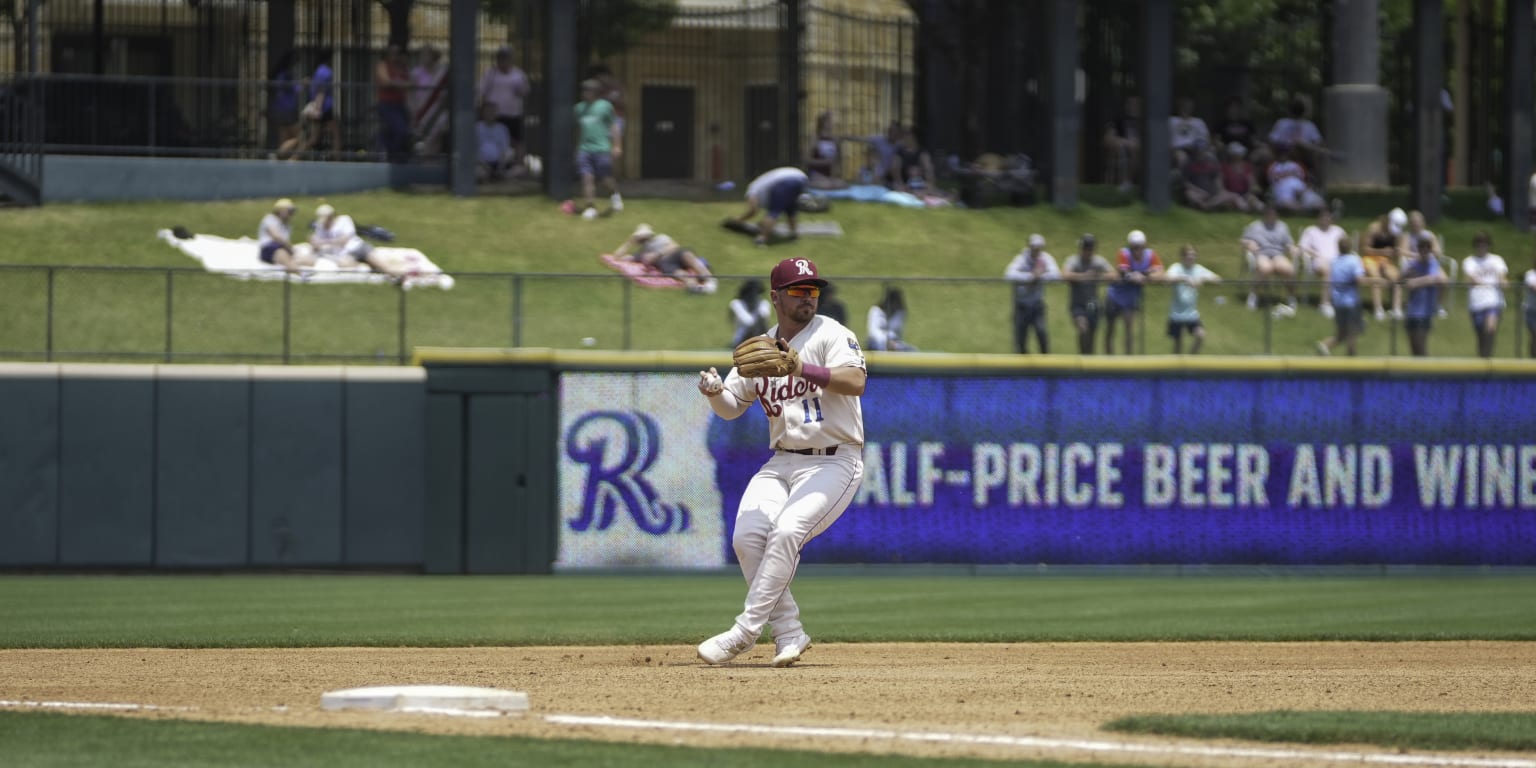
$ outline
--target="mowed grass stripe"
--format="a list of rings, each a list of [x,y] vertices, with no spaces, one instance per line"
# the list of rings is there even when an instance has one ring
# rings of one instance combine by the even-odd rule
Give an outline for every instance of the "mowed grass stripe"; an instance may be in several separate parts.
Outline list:
[[[1223,715],[1152,715],[1121,718],[1103,726],[1110,731],[1216,739],[1225,739],[1312,744],[1364,744],[1410,749],[1536,751],[1536,712],[1410,712],[1388,711],[1278,711]]]
[[[381,575],[13,576],[0,581],[0,648],[249,647],[691,644],[721,629],[739,609],[744,587],[737,576],[650,576],[448,577]],[[796,596],[824,642],[950,641],[957,642],[1257,640],[1536,640],[1536,577],[1518,576],[1429,578],[1120,577],[808,576],[795,583]]]
[[[284,727],[136,719],[106,716],[29,712],[0,712],[0,744],[4,744],[4,764],[10,768],[47,768],[105,764],[120,768],[269,768],[387,768],[394,765],[415,768],[472,768],[482,766],[501,768],[579,766],[587,768],[714,768],[725,765],[747,768],[778,768],[789,765],[823,768],[910,767],[934,765],[956,768],[1004,765],[1000,762],[971,759],[914,758],[891,755],[835,754],[790,750],[701,748],[587,741],[481,736],[449,736],[353,729]],[[1007,763],[1038,768],[1065,768],[1069,764],[1052,762]]]

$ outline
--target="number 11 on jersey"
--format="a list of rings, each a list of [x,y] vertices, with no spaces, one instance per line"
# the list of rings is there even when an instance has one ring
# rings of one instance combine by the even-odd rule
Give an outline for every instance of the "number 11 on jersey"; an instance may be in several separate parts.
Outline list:
[[[804,423],[820,422],[823,421],[823,415],[819,397],[802,400],[802,407],[804,414]],[[815,419],[812,418],[812,408],[814,405]]]

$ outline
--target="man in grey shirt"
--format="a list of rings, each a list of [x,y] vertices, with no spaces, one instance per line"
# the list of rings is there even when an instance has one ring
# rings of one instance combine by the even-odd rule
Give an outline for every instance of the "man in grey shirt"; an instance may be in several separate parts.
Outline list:
[[[1297,302],[1295,279],[1295,270],[1297,247],[1286,224],[1279,219],[1278,212],[1273,204],[1267,204],[1261,218],[1249,224],[1243,232],[1241,240],[1257,283],[1250,286],[1247,305],[1250,310],[1258,308],[1258,287],[1278,279],[1286,281],[1290,299],[1284,304],[1276,305],[1274,311],[1277,317],[1294,315]]]
[[[1028,337],[1033,330],[1042,354],[1049,354],[1049,343],[1044,298],[1044,282],[1062,278],[1053,256],[1044,250],[1046,242],[1043,236],[1037,233],[1029,237],[1027,248],[1014,257],[1005,270],[1004,277],[1013,283],[1014,301],[1014,332],[1016,352],[1027,355]]]

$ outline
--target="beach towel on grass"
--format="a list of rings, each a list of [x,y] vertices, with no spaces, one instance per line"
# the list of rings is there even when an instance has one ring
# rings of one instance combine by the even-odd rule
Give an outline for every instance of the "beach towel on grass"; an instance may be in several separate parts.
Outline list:
[[[248,237],[232,239],[209,235],[195,234],[185,239],[176,237],[170,230],[159,230],[157,237],[203,265],[208,271],[221,273],[240,280],[290,280],[303,283],[398,284],[406,290],[419,287],[436,287],[446,290],[453,287],[455,280],[416,248],[375,247],[372,252],[372,259],[381,264],[386,272],[378,272],[363,264],[344,268],[329,259],[318,259],[314,265],[306,267],[299,273],[291,274],[279,266],[260,261],[257,241]],[[305,242],[294,246],[298,255],[310,252],[310,246]]]
[[[653,266],[617,257],[605,252],[598,257],[610,268],[630,278],[634,283],[643,287],[663,289],[676,289],[684,287],[684,283],[677,279],[663,274]],[[705,281],[704,293],[713,293],[717,281],[712,277]]]

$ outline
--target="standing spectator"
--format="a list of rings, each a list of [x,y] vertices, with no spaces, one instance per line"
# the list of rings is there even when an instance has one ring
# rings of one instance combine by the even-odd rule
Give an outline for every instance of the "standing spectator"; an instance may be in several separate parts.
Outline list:
[[[1532,359],[1536,359],[1536,266],[1524,273],[1524,293],[1523,304],[1524,316],[1528,339],[1528,354]]]
[[[1401,317],[1401,291],[1397,284],[1400,277],[1399,262],[1400,256],[1406,249],[1402,242],[1407,222],[1407,214],[1400,208],[1394,208],[1391,212],[1374,220],[1362,234],[1360,250],[1367,276],[1377,279],[1371,282],[1375,317],[1379,322],[1387,318],[1382,299],[1382,284],[1392,283],[1392,317]]]
[[[1333,318],[1334,310],[1331,301],[1331,292],[1328,288],[1328,272],[1338,255],[1338,242],[1347,236],[1343,228],[1334,223],[1334,215],[1330,208],[1319,209],[1316,223],[1305,228],[1298,243],[1299,252],[1306,272],[1315,276],[1322,285],[1319,298],[1319,310],[1325,318]]]
[[[1297,96],[1290,103],[1287,117],[1276,121],[1268,136],[1268,142],[1277,159],[1284,153],[1289,153],[1298,161],[1320,176],[1322,162],[1327,156],[1327,150],[1322,136],[1315,123],[1309,119],[1307,101]]]
[[[1181,167],[1198,151],[1208,146],[1210,142],[1210,133],[1207,125],[1203,119],[1193,114],[1194,106],[1193,100],[1184,96],[1177,101],[1177,114],[1169,118],[1171,146],[1175,165]]]
[[[506,126],[497,119],[495,106],[488,103],[481,106],[480,120],[476,125],[479,164],[477,170],[477,180],[482,182],[499,180],[503,178],[513,162],[515,155]]]
[[[380,125],[380,140],[388,162],[402,162],[407,158],[410,142],[410,117],[407,105],[407,95],[411,85],[410,74],[405,55],[400,46],[391,44],[387,47],[384,57],[375,65],[374,76],[376,107]]]
[[[806,169],[808,173],[810,187],[820,189],[844,188],[848,185],[840,178],[841,160],[839,144],[833,129],[833,116],[831,111],[823,111],[816,119],[816,136],[812,146]]]
[[[1124,100],[1124,112],[1106,126],[1103,139],[1105,151],[1106,182],[1117,185],[1123,193],[1133,188],[1140,159],[1140,99],[1132,95]]]
[[[1232,99],[1227,105],[1224,120],[1217,125],[1217,137],[1222,145],[1240,144],[1245,150],[1251,148],[1254,142],[1255,130],[1253,122],[1248,118],[1244,103],[1239,99]]]
[[[1305,166],[1294,158],[1292,150],[1283,147],[1275,150],[1276,159],[1267,169],[1267,177],[1270,189],[1270,195],[1274,205],[1289,211],[1314,211],[1325,207],[1323,198],[1308,182],[1308,172]]]
[[[1470,284],[1468,306],[1477,340],[1479,357],[1491,358],[1504,303],[1503,290],[1507,283],[1508,268],[1501,256],[1489,252],[1493,242],[1487,232],[1478,231],[1472,239],[1474,253],[1466,257],[1461,272]]]
[[[302,85],[294,70],[294,56],[291,49],[283,53],[271,74],[271,93],[269,97],[269,116],[276,135],[276,148],[297,146],[299,137],[300,105],[302,98]]]
[[[1428,229],[1422,212],[1415,210],[1408,213],[1406,234],[1402,239],[1404,250],[1401,259],[1403,272],[1407,270],[1407,262],[1418,256],[1421,248],[1426,247],[1431,248],[1431,257],[1440,264],[1440,273],[1447,275],[1448,280],[1454,280],[1458,271],[1454,261],[1445,258],[1441,241],[1437,235]],[[1437,314],[1441,319],[1449,316],[1445,308],[1446,292],[1437,290],[1438,297]]]
[[[588,77],[597,80],[601,87],[600,96],[609,102],[614,110],[614,141],[617,146],[622,147],[627,123],[627,105],[623,86],[608,66],[601,64],[590,67]]]
[[[791,239],[798,237],[797,227],[798,199],[805,190],[808,178],[804,172],[791,166],[785,166],[765,172],[749,183],[745,192],[748,208],[736,221],[747,222],[760,210],[765,211],[754,240],[757,245],[763,246],[767,244],[779,218],[786,218]]]
[[[1412,356],[1427,356],[1427,341],[1439,304],[1439,286],[1447,281],[1436,254],[1435,236],[1425,230],[1410,238],[1418,241],[1411,249],[1403,264],[1403,287],[1407,289],[1405,326],[1409,339]]]
[[[732,350],[748,337],[766,334],[768,327],[768,320],[772,313],[771,305],[764,296],[764,287],[761,281],[756,279],[750,279],[743,282],[736,296],[728,305],[729,315],[734,324],[733,337],[731,343]]]
[[[903,340],[906,314],[903,292],[899,288],[887,287],[881,302],[871,307],[867,316],[867,347],[872,350],[900,352],[913,352],[917,349]]]
[[[1190,205],[1204,211],[1221,210],[1246,210],[1246,202],[1240,197],[1224,188],[1222,177],[1223,168],[1210,148],[1202,148],[1195,151],[1182,168],[1185,198]]]
[[[1260,210],[1264,205],[1259,195],[1259,188],[1252,163],[1246,158],[1247,150],[1245,146],[1235,141],[1226,145],[1226,155],[1221,168],[1221,180],[1223,190],[1235,197],[1234,207],[1240,211]]]
[[[582,215],[584,219],[595,219],[598,215],[595,202],[595,185],[597,180],[603,180],[609,193],[610,212],[622,211],[623,207],[613,170],[614,161],[622,152],[618,144],[614,110],[610,103],[600,97],[601,83],[590,79],[583,82],[582,99],[574,108],[578,123],[579,137],[577,164],[582,180],[585,205]],[[513,136],[515,148],[517,139]]]
[[[437,154],[441,152],[448,125],[446,117],[446,79],[447,69],[440,50],[434,46],[428,45],[421,49],[419,62],[411,71],[411,89],[408,95],[408,104],[412,120],[412,128],[416,143],[415,148],[417,154]]]
[[[1198,309],[1198,288],[1200,284],[1220,282],[1220,277],[1203,265],[1197,263],[1198,255],[1193,245],[1187,244],[1181,248],[1179,262],[1172,265],[1163,275],[1163,279],[1173,284],[1169,310],[1167,332],[1173,341],[1173,354],[1182,354],[1182,336],[1187,332],[1191,338],[1190,354],[1199,354],[1206,334]]]
[[[1095,253],[1096,239],[1092,234],[1084,234],[1081,239],[1079,251],[1066,259],[1063,265],[1063,279],[1071,284],[1070,312],[1077,334],[1079,354],[1093,355],[1096,330],[1100,312],[1098,286],[1113,270],[1109,262]]]
[[[506,125],[518,158],[522,158],[524,146],[524,119],[525,101],[531,91],[529,79],[524,71],[513,64],[513,48],[503,45],[496,51],[494,63],[483,72],[478,91],[478,99],[481,104],[489,103],[495,105],[498,121]]]
[[[1047,240],[1037,233],[1029,236],[1028,247],[1015,256],[1005,269],[1004,278],[1014,283],[1014,336],[1016,353],[1027,354],[1029,333],[1033,331],[1042,354],[1049,354],[1049,344],[1044,289],[1044,282],[1060,279],[1061,274],[1052,255],[1044,250]]]
[[[1250,287],[1247,303],[1249,310],[1257,309],[1259,303],[1258,290],[1275,279],[1286,280],[1289,291],[1289,302],[1275,306],[1276,316],[1290,316],[1294,314],[1297,303],[1295,280],[1296,273],[1295,262],[1297,249],[1287,224],[1280,220],[1276,206],[1266,205],[1261,218],[1250,223],[1245,229],[1241,237],[1241,241],[1258,282]]]
[[[1124,353],[1128,355],[1133,353],[1135,322],[1143,304],[1143,286],[1147,281],[1158,278],[1163,272],[1163,266],[1156,252],[1148,247],[1145,234],[1139,230],[1132,230],[1127,237],[1126,246],[1118,251],[1118,269],[1119,279],[1111,283],[1107,291],[1106,314],[1106,354],[1113,354],[1113,343],[1116,321],[1123,318],[1124,332]]]
[[[842,324],[846,326],[847,310],[846,304],[837,295],[837,291],[834,284],[828,283],[822,290],[817,309],[817,314],[824,315]]]
[[[339,116],[335,98],[335,81],[333,69],[330,64],[333,54],[329,49],[320,51],[319,62],[310,82],[310,100],[306,108],[310,111],[315,127],[312,140],[317,141],[321,133],[328,134],[329,142],[328,148],[334,157],[342,150]],[[302,147],[301,152],[309,150],[312,146]]]
[[[1344,344],[1350,357],[1356,355],[1358,337],[1363,331],[1363,323],[1359,292],[1359,285],[1376,279],[1367,276],[1363,262],[1355,252],[1348,237],[1339,239],[1338,247],[1339,253],[1332,265],[1329,275],[1329,288],[1334,309],[1335,331],[1333,335],[1318,342],[1316,349],[1320,355],[1328,356],[1337,344]]]

